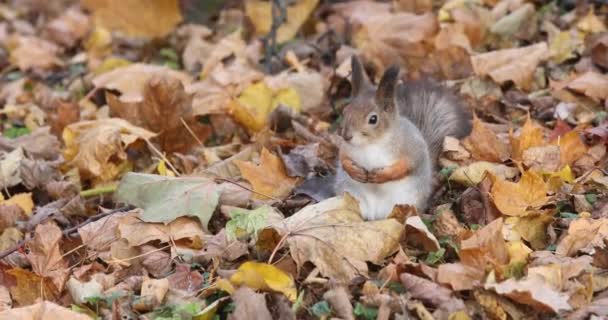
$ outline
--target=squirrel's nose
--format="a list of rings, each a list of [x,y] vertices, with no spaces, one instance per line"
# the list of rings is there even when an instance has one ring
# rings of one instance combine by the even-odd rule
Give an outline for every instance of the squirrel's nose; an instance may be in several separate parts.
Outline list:
[[[343,139],[348,142],[349,141],[353,138],[353,135],[351,130],[350,130],[346,127],[344,127],[341,134]]]

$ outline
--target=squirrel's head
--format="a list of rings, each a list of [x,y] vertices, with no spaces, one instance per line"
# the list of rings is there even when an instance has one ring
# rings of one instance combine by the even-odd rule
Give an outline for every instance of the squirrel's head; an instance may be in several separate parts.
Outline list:
[[[340,133],[345,142],[357,146],[366,145],[382,137],[391,127],[396,120],[398,111],[396,107],[395,98],[395,90],[398,79],[399,71],[399,67],[395,66],[388,68],[383,75],[377,89],[371,83],[367,76],[363,67],[357,57],[353,56],[351,59],[352,64],[351,85],[352,89],[351,102],[343,109],[343,116],[342,125]]]

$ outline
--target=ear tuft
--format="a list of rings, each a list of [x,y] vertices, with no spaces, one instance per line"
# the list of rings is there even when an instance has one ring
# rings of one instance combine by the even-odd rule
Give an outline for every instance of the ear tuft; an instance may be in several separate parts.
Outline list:
[[[351,58],[351,76],[352,96],[356,96],[361,92],[364,87],[370,86],[370,82],[365,72],[364,68],[359,59],[355,54]]]
[[[393,65],[386,70],[383,75],[378,86],[378,89],[376,93],[376,101],[379,105],[383,107],[385,111],[390,112],[395,111],[395,90],[399,77],[400,68],[396,65]]]

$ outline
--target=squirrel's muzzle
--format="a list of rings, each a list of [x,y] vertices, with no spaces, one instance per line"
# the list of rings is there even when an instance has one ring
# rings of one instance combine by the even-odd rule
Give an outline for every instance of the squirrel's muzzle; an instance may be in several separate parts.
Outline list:
[[[348,142],[349,141],[353,138],[352,129],[351,131],[347,125],[343,125],[341,129],[340,135],[341,135],[344,140]]]

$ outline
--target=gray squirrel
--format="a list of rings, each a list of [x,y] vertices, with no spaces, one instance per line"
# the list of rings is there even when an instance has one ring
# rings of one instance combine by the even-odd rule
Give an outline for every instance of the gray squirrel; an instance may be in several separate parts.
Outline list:
[[[357,57],[351,57],[352,68],[352,99],[343,111],[343,119],[340,131],[339,162],[334,189],[337,194],[347,192],[358,200],[363,217],[367,220],[385,219],[391,212],[394,206],[398,204],[414,205],[420,212],[426,208],[432,191],[433,173],[445,136],[460,138],[468,135],[471,129],[471,115],[464,108],[459,98],[447,88],[428,80],[407,81],[399,84],[399,68],[395,66],[388,68],[383,75],[377,88],[372,85]]]

